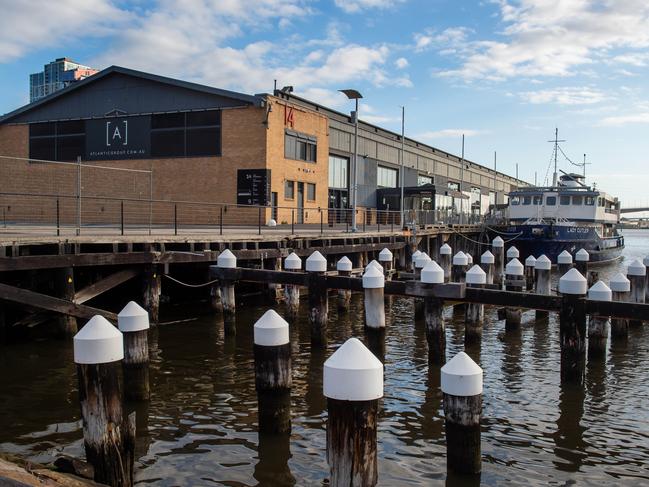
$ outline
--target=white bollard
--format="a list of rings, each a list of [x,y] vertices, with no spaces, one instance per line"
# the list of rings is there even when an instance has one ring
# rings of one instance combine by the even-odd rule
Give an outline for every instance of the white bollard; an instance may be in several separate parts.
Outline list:
[[[535,267],[536,280],[535,285],[535,293],[543,295],[551,295],[551,260],[544,254],[537,259],[536,258]],[[542,310],[536,310],[536,321],[546,320],[549,315],[548,311]]]
[[[385,329],[384,290],[384,275],[380,270],[373,266],[369,266],[363,275],[362,280],[365,296],[365,323],[368,328],[373,329]]]
[[[513,258],[508,263],[505,270],[506,286],[506,291],[511,291],[522,292],[524,287],[522,282],[524,278],[524,267],[517,258]],[[505,311],[506,315],[505,324],[506,331],[516,330],[520,327],[522,316],[522,310],[518,308],[507,307]]]
[[[519,259],[520,255],[520,254],[519,250],[514,246],[510,246],[512,247],[509,247],[506,254],[507,258],[507,263],[508,263],[513,259]]]
[[[590,358],[601,358],[605,356],[607,339],[609,328],[609,316],[599,316],[591,315],[589,319],[588,330],[588,354]],[[597,281],[588,291],[588,299],[599,301],[612,301],[612,290],[602,281]]]
[[[563,250],[557,257],[557,264],[559,275],[562,276],[566,274],[573,266],[573,257],[567,250]]]
[[[150,396],[148,331],[150,327],[149,313],[135,302],[131,301],[118,313],[118,328],[123,334],[124,351],[123,368],[125,398],[137,401],[148,400]]]
[[[468,259],[465,253],[459,250],[453,257],[451,275],[451,282],[455,282],[457,283],[464,282],[465,274],[468,263]]]
[[[297,316],[299,311],[300,291],[299,285],[287,284],[284,287],[285,299],[288,315],[291,319],[295,319]],[[295,252],[291,252],[284,260],[284,269],[290,272],[300,272],[302,268],[302,260]]]
[[[635,260],[630,263],[627,269],[627,277],[630,282],[630,301],[637,303],[645,303],[645,288],[646,268],[641,260]],[[636,326],[643,324],[640,320],[629,320],[629,325]]]
[[[221,280],[220,285],[221,299],[223,308],[224,328],[225,333],[229,335],[236,333],[236,315],[235,313],[236,307],[234,282],[227,280]],[[228,249],[226,249],[217,256],[217,267],[224,268],[237,268],[237,261],[236,256]]]
[[[630,282],[625,275],[621,273],[618,273],[610,279],[609,284],[612,294],[612,301],[618,301],[625,302],[629,301],[630,295]],[[626,340],[628,336],[628,319],[618,318],[613,318],[611,321],[611,340]]]
[[[429,362],[433,364],[443,364],[445,361],[446,340],[445,335],[445,325],[443,317],[443,300],[436,297],[428,296],[424,298],[424,310],[426,334],[429,352]],[[427,285],[442,284],[445,282],[445,272],[435,261],[431,261],[422,269],[421,276],[421,282]]]
[[[484,305],[477,303],[467,303],[466,307],[465,324],[465,344],[474,343],[480,341],[482,334],[482,326],[484,319]],[[466,287],[483,288],[486,283],[486,273],[479,265],[475,265],[466,272]]]
[[[385,248],[379,252],[378,259],[383,268],[384,274],[389,281],[391,278],[391,272],[393,268],[393,254],[389,249]]]
[[[339,289],[338,292],[338,309],[345,312],[349,310],[350,303],[351,299],[351,290],[345,289]],[[344,256],[336,263],[337,272],[341,276],[347,277],[351,276],[352,268],[352,262],[348,257]]]
[[[428,255],[427,253],[423,252],[421,252],[417,257],[416,261],[415,262],[415,280],[419,278],[421,273],[421,271],[425,266],[426,264],[432,260]]]
[[[328,317],[328,292],[324,278],[324,275],[327,269],[327,260],[319,251],[315,251],[306,259],[306,270],[309,276],[309,293],[308,297],[309,309],[309,321],[311,329],[311,341],[313,346],[326,346],[326,336]]]
[[[561,380],[581,383],[583,379],[586,359],[586,307],[584,299],[587,293],[587,279],[573,267],[559,279],[559,291],[562,296],[562,302],[560,314],[560,337],[561,359]]]
[[[580,250],[576,252],[574,260],[575,262],[575,267],[582,275],[586,277],[588,281],[588,285],[591,286],[591,280],[589,276],[588,263],[590,258],[589,254],[585,249],[581,248]]]
[[[527,291],[531,292],[534,290],[535,276],[535,269],[536,259],[532,254],[526,258],[525,263],[524,269],[526,288]]]
[[[439,265],[444,271],[445,282],[449,282],[451,277],[452,252],[452,248],[446,243],[440,247],[439,252],[440,257],[440,261]]]
[[[503,284],[504,278],[504,261],[505,257],[504,252],[504,240],[499,236],[498,236],[492,240],[492,248],[491,252],[493,253],[495,259],[494,266],[494,283],[501,289]]]
[[[481,255],[481,268],[485,271],[486,277],[486,284],[494,284],[494,276],[495,258],[492,252],[488,250]]]
[[[416,251],[412,253],[411,258],[411,269],[414,274],[415,271],[415,264],[417,259],[422,252],[419,250],[414,250]]]

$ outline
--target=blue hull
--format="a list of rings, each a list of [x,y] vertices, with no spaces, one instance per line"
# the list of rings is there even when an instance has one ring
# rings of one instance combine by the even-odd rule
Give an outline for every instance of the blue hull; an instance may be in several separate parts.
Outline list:
[[[558,255],[565,250],[573,255],[582,248],[588,251],[590,255],[590,262],[606,262],[615,260],[621,257],[624,246],[624,238],[620,236],[601,238],[593,228],[588,227],[544,225],[512,225],[497,229],[505,234],[500,235],[506,242],[506,248],[513,244],[519,249],[521,260],[531,255],[538,257],[544,253],[555,264]],[[490,238],[496,237],[495,232]]]

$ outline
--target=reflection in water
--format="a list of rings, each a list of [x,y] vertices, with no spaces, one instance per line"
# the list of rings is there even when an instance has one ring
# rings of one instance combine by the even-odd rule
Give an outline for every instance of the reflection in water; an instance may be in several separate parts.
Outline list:
[[[557,458],[554,461],[556,468],[568,472],[575,472],[579,470],[586,456],[586,444],[583,439],[586,427],[582,422],[584,407],[585,392],[583,384],[573,383],[562,381],[560,388],[559,405],[559,416],[556,422],[557,429],[554,435],[555,447],[554,451]]]
[[[258,438],[258,461],[255,466],[254,477],[259,483],[260,486],[291,486],[296,485],[296,480],[289,467],[288,462],[291,457],[290,446],[290,434],[273,434],[259,433]]]

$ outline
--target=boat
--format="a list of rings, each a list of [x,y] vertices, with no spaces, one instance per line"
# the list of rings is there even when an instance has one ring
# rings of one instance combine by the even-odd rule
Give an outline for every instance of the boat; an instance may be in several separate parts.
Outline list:
[[[532,186],[520,187],[508,194],[509,199],[505,215],[508,223],[503,230],[503,239],[508,240],[517,247],[523,259],[531,255],[538,257],[544,253],[553,263],[557,263],[557,256],[565,250],[574,256],[576,252],[582,248],[589,252],[589,262],[608,262],[621,258],[624,247],[624,237],[618,234],[617,228],[620,220],[620,200],[593,186],[587,185],[583,174],[561,172],[561,176],[557,179],[556,158],[558,150],[565,155],[558,145],[558,130],[555,134],[555,169],[552,186]]]

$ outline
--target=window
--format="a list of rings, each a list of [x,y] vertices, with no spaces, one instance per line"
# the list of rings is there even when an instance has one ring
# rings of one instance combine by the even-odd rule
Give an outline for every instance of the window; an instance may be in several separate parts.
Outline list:
[[[349,159],[331,155],[329,157],[329,182],[328,184],[330,188],[347,189],[348,187],[348,173]]]
[[[310,201],[315,201],[316,197],[316,185],[313,183],[307,183],[307,200]]]
[[[221,113],[218,109],[198,112],[182,112],[167,114],[151,115],[151,157],[176,157],[217,156],[221,154]]]
[[[286,130],[285,135],[285,158],[310,162],[317,162],[317,141],[316,137],[300,133],[290,130]]]
[[[560,199],[560,205],[569,205],[570,203],[570,196],[561,196]]]
[[[523,199],[523,205],[530,205],[531,203],[531,196],[524,196]]]
[[[428,176],[418,175],[417,184],[419,186],[433,184],[433,177]]]
[[[583,197],[581,196],[573,196],[572,199],[572,204],[575,205],[581,206],[583,201]]]
[[[447,183],[447,187],[452,190],[456,191],[460,191],[460,187],[459,183],[450,181]]]
[[[547,196],[546,199],[546,205],[549,206],[555,206],[556,204],[556,196]]]
[[[518,196],[512,196],[510,201],[511,205],[519,205],[520,203],[520,197]],[[492,204],[494,203],[489,203]]]
[[[542,196],[538,195],[534,195],[536,196],[533,196],[533,204],[536,205],[541,205],[542,203]]]
[[[294,181],[290,181],[289,180],[285,181],[285,199],[294,199],[294,189],[295,191]]]
[[[85,123],[82,119],[74,121],[42,123],[30,124],[29,129],[30,158],[35,159],[59,161],[76,161],[78,157],[85,157]]]
[[[397,170],[390,168],[381,166],[377,166],[377,187],[397,187]]]
[[[496,192],[492,191],[490,191],[489,194],[489,204],[491,205],[495,205],[496,203]]]
[[[590,206],[594,206],[595,202],[595,198],[591,196],[586,196],[585,199],[585,205]]]

